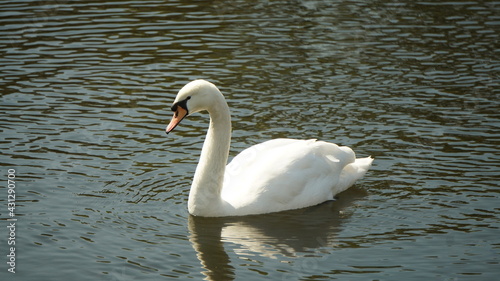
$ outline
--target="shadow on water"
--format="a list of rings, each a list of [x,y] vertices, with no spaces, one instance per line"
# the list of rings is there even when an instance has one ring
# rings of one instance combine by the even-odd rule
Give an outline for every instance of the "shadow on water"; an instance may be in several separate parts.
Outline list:
[[[337,200],[323,203],[312,207],[269,214],[239,217],[211,218],[189,216],[188,221],[191,242],[202,265],[202,273],[210,280],[232,280],[235,276],[235,268],[231,264],[231,260],[226,248],[231,248],[238,257],[247,256],[259,256],[276,259],[302,257],[312,250],[326,251],[335,246],[336,237],[341,228],[342,222],[350,216],[343,211],[353,206],[355,202],[369,194],[363,189],[354,187],[338,195]]]

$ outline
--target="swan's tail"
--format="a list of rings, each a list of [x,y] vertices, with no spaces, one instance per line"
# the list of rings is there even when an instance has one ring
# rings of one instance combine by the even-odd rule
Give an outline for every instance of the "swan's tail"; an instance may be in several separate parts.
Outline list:
[[[363,177],[370,167],[374,159],[370,155],[370,157],[356,159],[355,162],[349,164],[345,166],[340,175],[339,183],[338,188],[340,192],[345,190],[354,184],[355,181]]]

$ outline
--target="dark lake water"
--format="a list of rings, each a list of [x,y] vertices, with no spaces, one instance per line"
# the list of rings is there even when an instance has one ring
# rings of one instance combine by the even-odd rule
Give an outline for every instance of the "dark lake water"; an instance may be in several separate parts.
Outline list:
[[[333,280],[494,280],[500,273],[500,40],[500,2],[491,1],[183,1],[29,1],[0,2],[0,131],[2,186],[0,190],[0,280],[83,280]],[[169,137],[163,132],[172,115],[169,108],[178,90],[186,83],[199,77],[215,83],[227,98],[233,117],[232,157],[244,148],[276,137],[315,138],[352,147],[360,157],[375,156],[373,167],[354,187],[339,195],[336,201],[309,208],[261,216],[209,219],[191,217],[187,211],[187,197],[208,123],[206,113],[190,117]],[[15,169],[16,274],[8,273],[8,169]]]

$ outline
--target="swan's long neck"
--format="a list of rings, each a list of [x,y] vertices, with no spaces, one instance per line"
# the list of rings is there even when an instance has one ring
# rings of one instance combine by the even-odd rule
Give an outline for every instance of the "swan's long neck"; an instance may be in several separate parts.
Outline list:
[[[223,185],[225,169],[227,162],[229,152],[231,136],[231,119],[228,106],[222,94],[219,92],[215,96],[212,105],[207,109],[210,115],[210,123],[197,168],[193,180],[189,196],[188,205],[189,212],[194,215],[213,216],[217,215],[223,203],[221,197],[221,190]]]

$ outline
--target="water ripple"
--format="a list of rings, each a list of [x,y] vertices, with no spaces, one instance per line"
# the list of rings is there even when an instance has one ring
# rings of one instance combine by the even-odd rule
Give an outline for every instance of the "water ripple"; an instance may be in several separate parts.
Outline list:
[[[494,279],[498,274],[498,244],[493,238],[499,226],[498,185],[499,105],[498,6],[495,2],[473,1],[426,2],[348,1],[256,1],[147,1],[3,1],[1,5],[0,63],[2,168],[15,168],[19,177],[18,210],[23,253],[19,263],[38,270],[30,272],[19,269],[22,280],[51,280],[74,274],[76,264],[97,279],[134,277],[143,280],[167,276],[172,278],[259,279],[264,275],[274,279],[330,279],[403,278]],[[169,107],[177,92],[188,80],[204,78],[216,83],[226,96],[233,115],[233,144],[231,157],[250,145],[275,137],[317,138],[353,147],[360,156],[373,155],[376,160],[372,169],[357,187],[334,202],[308,209],[248,219],[199,220],[187,215],[186,204],[190,184],[208,122],[202,113],[184,121],[180,129],[166,137],[163,131],[171,115]],[[56,272],[47,267],[47,257],[62,270]]]

